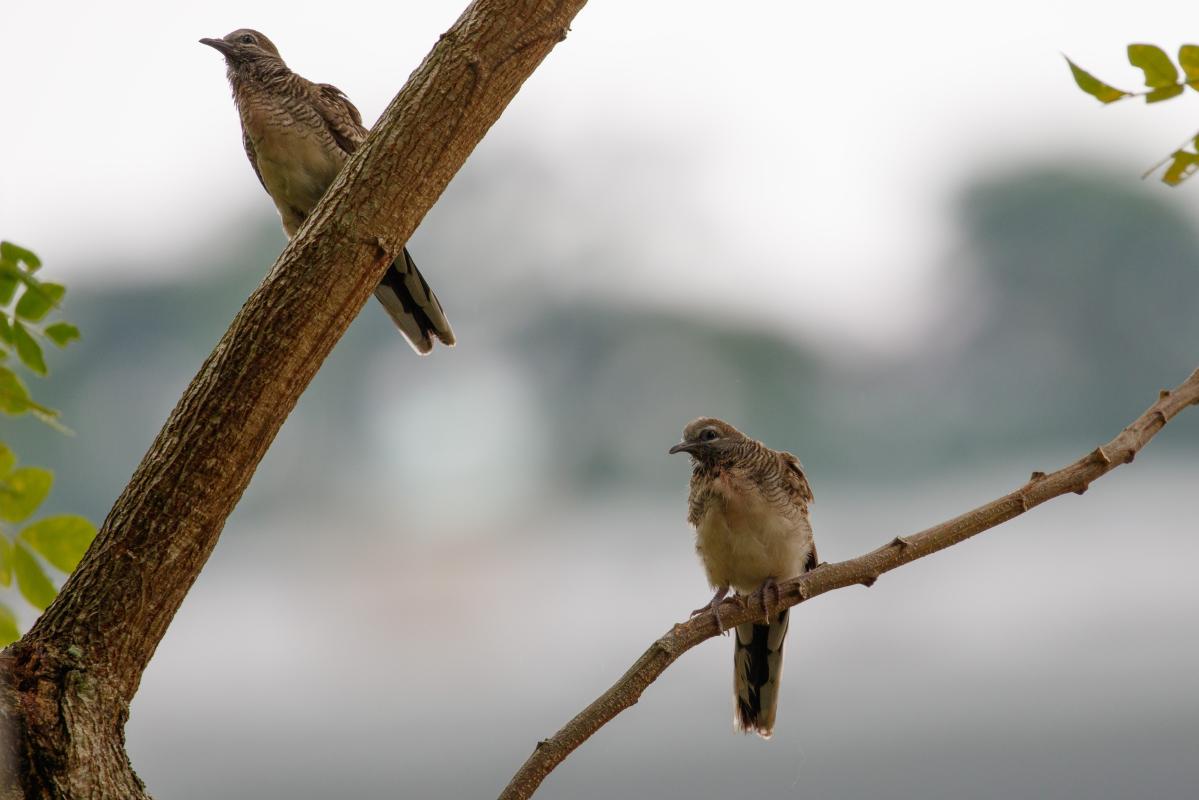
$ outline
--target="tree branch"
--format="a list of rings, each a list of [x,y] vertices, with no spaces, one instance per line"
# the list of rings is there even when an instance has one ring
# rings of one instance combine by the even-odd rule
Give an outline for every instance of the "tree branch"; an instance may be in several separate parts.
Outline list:
[[[1130,463],[1143,446],[1175,416],[1189,405],[1199,405],[1199,369],[1174,390],[1162,390],[1158,401],[1108,443],[1050,475],[1035,471],[1025,485],[1003,497],[911,536],[899,536],[874,551],[846,561],[823,565],[799,577],[779,584],[780,604],[775,610],[792,606],[833,590],[859,584],[869,587],[884,573],[958,543],[1009,520],[1050,499],[1069,493],[1083,494],[1094,480],[1123,464]],[[620,713],[637,702],[644,690],[684,653],[704,641],[719,634],[714,617],[706,612],[674,627],[652,645],[617,682],[549,739],[541,741],[499,797],[503,800],[520,800],[531,797],[548,774],[582,743]],[[719,607],[725,628],[761,619],[763,615],[729,599]]]
[[[19,764],[28,797],[144,796],[144,790],[124,758],[123,731],[128,705],[162,636],[214,547],[225,522],[290,410],[430,207],[533,70],[562,38],[585,0],[476,0],[437,42],[241,311],[193,380],[108,515],[93,544],[56,599],[25,636],[0,654],[0,726],[14,729],[9,737],[0,729],[0,768],[13,758]],[[7,797],[10,774],[0,769],[0,797]]]

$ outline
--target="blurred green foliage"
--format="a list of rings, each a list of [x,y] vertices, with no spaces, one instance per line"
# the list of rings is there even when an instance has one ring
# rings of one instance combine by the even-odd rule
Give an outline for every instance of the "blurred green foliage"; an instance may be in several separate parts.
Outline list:
[[[40,559],[66,574],[73,570],[97,532],[91,522],[81,516],[66,514],[47,516],[28,524],[50,492],[55,477],[47,468],[19,466],[16,455],[6,444],[0,443],[0,587],[10,588],[14,585],[24,599],[40,611],[50,604],[57,591]],[[80,337],[77,327],[62,320],[43,325],[46,317],[57,308],[66,291],[62,285],[39,280],[35,275],[42,263],[33,252],[6,241],[0,243],[0,360],[7,361],[15,354],[20,365],[39,377],[48,373],[40,338],[62,348]],[[31,415],[61,430],[58,412],[34,400],[20,376],[9,366],[0,365],[0,412],[12,416]],[[0,602],[0,647],[19,638],[18,619],[10,607]]]
[[[1155,45],[1145,44],[1130,44],[1127,49],[1129,62],[1143,72],[1146,90],[1135,92],[1124,91],[1102,82],[1067,58],[1074,79],[1079,88],[1107,105],[1129,97],[1143,97],[1147,103],[1155,103],[1183,95],[1186,86],[1199,91],[1199,45],[1186,44],[1181,46],[1178,56],[1181,73],[1165,51]],[[1171,186],[1176,186],[1191,176],[1199,167],[1199,132],[1189,138],[1182,146],[1145,173],[1150,174],[1161,166],[1167,165],[1161,180]]]

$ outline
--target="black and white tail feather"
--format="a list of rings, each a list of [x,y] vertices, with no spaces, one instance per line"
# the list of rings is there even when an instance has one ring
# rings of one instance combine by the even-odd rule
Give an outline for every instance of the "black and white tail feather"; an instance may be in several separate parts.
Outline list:
[[[432,350],[434,337],[445,345],[452,346],[455,342],[455,337],[439,301],[419,271],[405,246],[402,259],[397,259],[388,270],[374,292],[399,330],[418,354],[427,354]]]
[[[776,716],[783,662],[783,646],[789,625],[789,609],[783,609],[767,624],[747,623],[736,627],[734,642],[734,728],[740,732],[757,734],[768,739],[772,735]]]

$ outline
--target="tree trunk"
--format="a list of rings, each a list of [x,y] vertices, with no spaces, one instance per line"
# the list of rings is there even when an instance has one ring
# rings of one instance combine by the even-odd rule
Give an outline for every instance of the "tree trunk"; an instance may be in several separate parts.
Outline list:
[[[180,604],[208,558],[228,517],[288,413],[432,204],[529,75],[560,40],[585,0],[476,0],[443,36],[387,109],[379,123],[250,298],[195,377],[104,522],[91,547],[54,602],[22,639],[0,653],[0,798],[147,798],[124,750],[124,725],[142,674]]]

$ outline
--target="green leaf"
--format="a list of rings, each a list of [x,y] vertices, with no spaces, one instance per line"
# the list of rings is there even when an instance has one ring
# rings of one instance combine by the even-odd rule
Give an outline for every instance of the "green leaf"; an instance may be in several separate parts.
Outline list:
[[[76,515],[59,515],[45,518],[28,526],[19,533],[18,539],[27,544],[55,567],[68,574],[73,571],[96,535],[96,529],[92,523],[84,517]]]
[[[33,401],[29,395],[28,391],[18,376],[6,367],[0,366],[0,412],[16,416],[30,411],[43,422],[54,428],[64,432],[69,430],[57,422],[58,411]]]
[[[22,414],[30,410],[32,403],[27,389],[17,375],[7,368],[0,366],[0,411],[12,415]]]
[[[1189,177],[1199,168],[1199,154],[1180,150],[1172,154],[1172,162],[1163,175],[1162,181],[1171,186],[1176,186]]]
[[[7,587],[11,585],[13,564],[13,545],[9,539],[4,534],[0,534],[0,586]]]
[[[1180,47],[1178,56],[1178,60],[1189,81],[1199,80],[1199,46],[1191,44],[1185,44]]]
[[[1181,84],[1176,84],[1154,90],[1145,96],[1146,103],[1154,103],[1173,98],[1181,94],[1185,91],[1185,85]]]
[[[58,592],[32,554],[19,542],[14,548],[14,570],[20,592],[30,603],[40,610],[44,610],[53,600]]]
[[[38,257],[32,252],[7,241],[2,241],[0,244],[0,257],[13,262],[24,262],[30,271],[35,271],[41,267],[42,263]]]
[[[0,266],[5,268],[0,270],[0,305],[6,305],[11,301],[20,282],[18,274],[19,270],[10,262],[4,261],[0,261]]]
[[[65,322],[60,322],[49,325],[44,329],[44,333],[59,347],[65,347],[69,342],[80,338],[80,333],[77,327]]]
[[[1166,53],[1155,45],[1141,44],[1130,44],[1127,49],[1129,62],[1134,66],[1142,70],[1145,76],[1145,85],[1150,88],[1159,88],[1176,84],[1179,79],[1178,71]]]
[[[47,374],[47,369],[40,346],[19,320],[13,320],[13,327],[14,339],[19,359],[32,371],[41,375]]]
[[[16,454],[6,445],[0,442],[0,478],[6,476],[12,471],[16,464]]]
[[[20,635],[15,616],[11,610],[5,604],[0,604],[0,647],[6,646],[17,640]]]
[[[35,322],[41,320],[59,301],[65,293],[65,287],[55,283],[46,282],[27,287],[18,301],[15,308],[16,315],[23,319]]]
[[[24,467],[14,471],[0,481],[0,519],[11,522],[20,522],[32,515],[48,495],[53,483],[53,474],[48,470],[37,467]]]
[[[9,345],[14,344],[14,334],[8,317],[5,313],[0,313],[0,341]]]
[[[1074,80],[1081,90],[1091,95],[1103,103],[1108,104],[1119,100],[1128,95],[1128,93],[1115,88],[1100,81],[1067,58]]]

